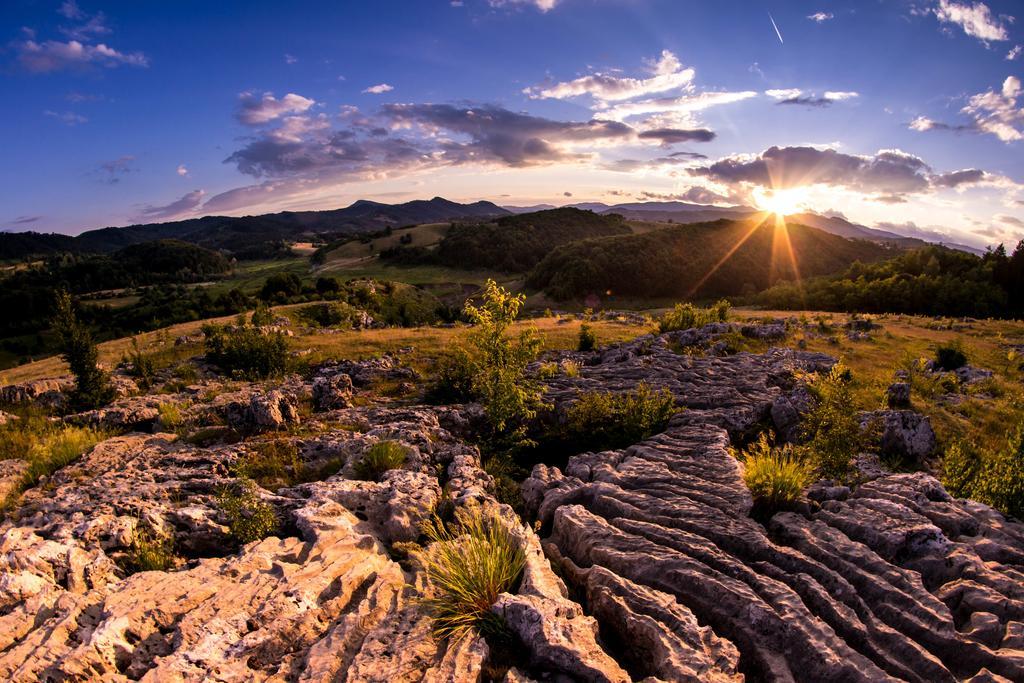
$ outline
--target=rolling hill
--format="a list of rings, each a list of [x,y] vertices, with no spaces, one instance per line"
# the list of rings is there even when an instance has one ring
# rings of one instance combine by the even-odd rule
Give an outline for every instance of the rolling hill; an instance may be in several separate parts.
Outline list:
[[[308,241],[316,239],[330,239],[345,235],[374,232],[390,227],[467,218],[478,219],[504,215],[510,213],[490,202],[462,204],[437,197],[430,200],[419,200],[393,205],[361,200],[345,208],[322,211],[287,212],[243,217],[212,216],[173,222],[114,227],[91,230],[74,237],[60,234],[22,233],[0,233],[0,260],[15,260],[64,252],[81,253],[109,253],[130,245],[161,239],[176,239],[212,249],[228,251],[240,258],[271,255],[280,242]]]
[[[812,227],[790,223],[783,232],[771,221],[722,219],[714,222],[680,225],[640,234],[607,237],[574,242],[556,248],[539,263],[529,276],[526,284],[561,300],[608,293],[632,297],[671,297],[700,298],[746,294],[762,290],[775,282],[841,271],[856,261],[875,262],[893,256],[896,248],[864,240],[849,240]]]

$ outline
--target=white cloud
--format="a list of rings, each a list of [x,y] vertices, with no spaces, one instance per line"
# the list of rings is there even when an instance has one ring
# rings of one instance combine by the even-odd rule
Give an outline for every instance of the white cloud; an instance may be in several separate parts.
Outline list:
[[[823,23],[830,20],[834,18],[834,14],[827,12],[820,11],[813,14],[807,16],[807,18],[817,23]]]
[[[86,44],[77,40],[65,42],[49,40],[41,43],[33,40],[26,40],[15,45],[18,60],[27,70],[37,73],[51,72],[75,66],[98,65],[111,68],[121,65],[148,67],[148,60],[142,52],[122,53],[102,43],[94,45]]]
[[[1008,32],[1003,22],[993,16],[988,6],[981,2],[977,2],[973,4],[963,4],[946,0],[939,0],[938,6],[933,10],[939,21],[959,25],[967,35],[977,38],[983,42],[996,41],[1003,41],[1008,39]]]
[[[1005,143],[1024,139],[1024,107],[1017,107],[1017,99],[1021,92],[1021,81],[1012,75],[1004,80],[1001,92],[990,91],[972,96],[962,111],[972,117],[979,131],[995,135]]]
[[[286,53],[284,56],[284,60],[286,64],[291,65],[296,63],[300,60],[298,58],[290,54]]]
[[[1011,61],[1017,59],[1024,51],[1024,45],[1017,45],[1009,51],[1006,56],[1006,60]]]
[[[765,95],[775,99],[782,100],[798,97],[802,94],[803,90],[792,88],[790,89],[771,89],[765,91]]]
[[[66,18],[71,20],[83,18],[85,15],[74,0],[68,0],[63,2],[57,12]]]
[[[530,5],[534,6],[543,13],[550,11],[557,5],[560,0],[488,0],[490,6],[496,8],[520,5]],[[459,5],[463,4],[460,1]]]
[[[631,117],[655,114],[664,115],[673,115],[673,125],[695,125],[692,114],[714,106],[737,102],[758,96],[756,91],[743,91],[739,92],[704,92],[692,94],[686,94],[676,97],[655,98],[624,103],[600,109],[602,116],[613,120],[623,120]]]
[[[44,115],[58,120],[66,125],[73,127],[79,124],[86,123],[89,119],[74,112],[68,111],[60,113],[49,110],[44,111]]]
[[[274,97],[273,93],[267,92],[260,96],[248,91],[239,94],[240,106],[237,116],[242,123],[249,125],[259,125],[267,123],[288,114],[293,114],[305,112],[315,104],[314,100],[292,93],[287,94],[279,100]]]
[[[185,177],[189,177],[189,171],[185,165],[182,164],[177,167],[176,172],[178,176]]]
[[[374,85],[367,88],[362,91],[365,94],[381,94],[389,92],[393,90],[393,86],[386,83],[382,83],[380,84]]]
[[[664,50],[658,59],[651,66],[652,77],[647,78],[633,78],[598,72],[569,81],[559,83],[546,87],[537,86],[524,89],[523,93],[534,99],[545,98],[562,99],[585,95],[590,95],[600,101],[618,101],[688,87],[692,82],[696,71],[692,68],[684,69],[676,56],[670,51]]]

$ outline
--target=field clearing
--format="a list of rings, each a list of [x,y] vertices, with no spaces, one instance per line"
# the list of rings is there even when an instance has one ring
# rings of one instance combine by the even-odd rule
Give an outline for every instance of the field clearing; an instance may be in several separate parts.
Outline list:
[[[391,234],[365,242],[358,239],[354,239],[341,245],[327,254],[324,265],[325,268],[357,266],[376,259],[379,252],[402,244],[401,240],[408,236],[411,240],[405,246],[430,247],[436,245],[445,235],[449,227],[450,223],[431,223],[393,230]]]

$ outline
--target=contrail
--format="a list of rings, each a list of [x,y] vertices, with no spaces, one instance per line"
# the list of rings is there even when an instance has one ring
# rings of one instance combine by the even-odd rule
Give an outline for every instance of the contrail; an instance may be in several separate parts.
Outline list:
[[[769,16],[774,29],[779,39],[781,44],[784,44],[783,38],[779,29],[770,12],[769,11]]]

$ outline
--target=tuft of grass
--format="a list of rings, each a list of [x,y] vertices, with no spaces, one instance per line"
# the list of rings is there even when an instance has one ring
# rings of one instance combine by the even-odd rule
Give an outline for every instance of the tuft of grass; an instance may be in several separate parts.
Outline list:
[[[494,515],[476,509],[459,511],[453,524],[447,526],[437,516],[425,525],[424,533],[430,545],[416,555],[426,576],[426,593],[420,604],[432,618],[434,635],[441,639],[457,640],[474,633],[502,636],[506,629],[502,619],[490,610],[501,593],[515,591],[525,565],[525,553],[517,541]]]
[[[570,359],[566,359],[561,362],[561,368],[566,377],[571,378],[575,378],[579,376],[581,364],[577,361]]]
[[[250,479],[240,478],[235,489],[225,489],[218,495],[217,503],[227,518],[231,536],[242,545],[265,538],[279,531],[280,523],[272,506],[261,500],[256,490],[256,484]]]
[[[655,390],[642,381],[633,392],[585,392],[568,408],[563,439],[581,449],[601,450],[624,447],[639,442],[664,429],[672,415],[677,412],[672,395],[667,389]]]
[[[379,481],[383,474],[389,470],[400,468],[405,464],[408,456],[407,449],[398,442],[390,440],[385,440],[374,444],[354,467],[354,474],[360,479],[368,481]]]
[[[175,431],[182,426],[184,419],[181,409],[177,404],[171,403],[161,403],[158,405],[159,419],[160,423],[164,430]]]
[[[248,452],[233,465],[232,471],[236,476],[254,481],[267,490],[290,486],[303,479],[306,471],[295,444],[283,439],[256,443],[252,452]]]
[[[794,448],[788,444],[782,447],[774,447],[766,435],[762,434],[748,449],[738,455],[744,463],[743,479],[758,506],[771,512],[792,508],[800,498],[804,489],[813,480],[813,467],[806,461],[798,456]]]
[[[174,540],[169,536],[157,533],[148,529],[138,529],[121,563],[123,568],[129,573],[134,573],[146,571],[166,571],[177,566],[179,559],[174,550]]]
[[[849,474],[852,458],[862,449],[864,438],[857,416],[851,388],[852,372],[842,363],[836,363],[826,375],[817,378],[808,387],[817,399],[817,404],[805,418],[804,431],[807,442],[801,449],[807,453],[823,477],[842,480]]]

